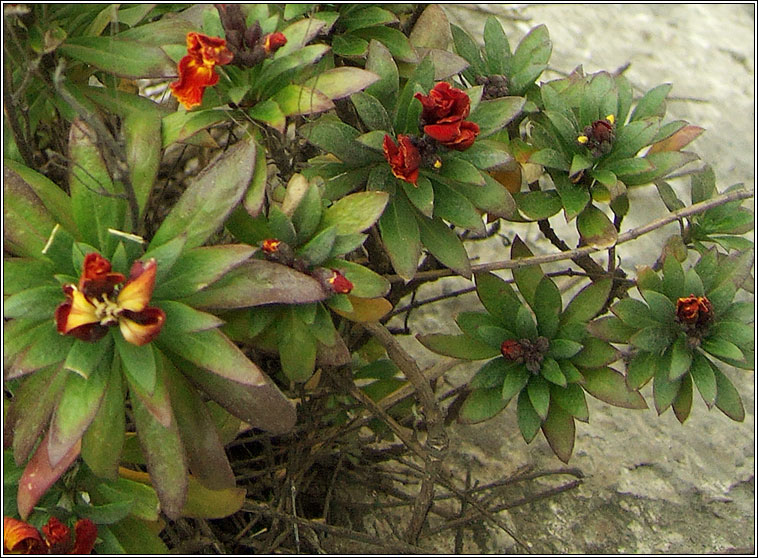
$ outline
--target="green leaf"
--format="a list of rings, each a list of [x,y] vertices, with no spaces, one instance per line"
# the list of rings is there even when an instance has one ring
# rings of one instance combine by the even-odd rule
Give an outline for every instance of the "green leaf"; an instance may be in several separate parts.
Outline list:
[[[534,320],[532,312],[525,306],[520,306],[516,314],[514,322],[510,326],[515,334],[520,338],[534,338],[538,336],[537,326]]]
[[[327,152],[332,153],[348,166],[353,167],[364,166],[372,162],[384,161],[384,156],[355,141],[360,134],[355,128],[343,123],[322,117],[314,123],[301,126],[298,131],[306,140]]]
[[[487,72],[483,65],[479,47],[465,30],[455,25],[450,25],[451,31],[456,53],[468,61],[471,65],[476,74],[485,74]]]
[[[287,39],[287,43],[276,52],[274,59],[282,58],[292,53],[300,50],[326,27],[327,22],[314,18],[303,18],[293,23],[281,31]]]
[[[129,170],[129,178],[139,210],[139,215],[143,217],[158,172],[161,160],[161,145],[154,139],[160,136],[162,124],[161,114],[158,110],[141,112],[133,111],[123,120],[123,126],[127,163]]]
[[[150,243],[150,249],[164,244],[182,234],[186,234],[186,248],[200,246],[222,225],[226,218],[245,193],[253,175],[257,146],[253,138],[240,141],[221,153],[198,174],[166,217]]]
[[[541,165],[545,167],[554,168],[562,171],[569,172],[570,170],[570,163],[564,154],[561,152],[551,148],[544,148],[531,154],[528,161],[529,163]]]
[[[710,409],[715,404],[717,392],[717,385],[713,367],[708,358],[698,351],[694,353],[690,374],[702,397],[706,405]]]
[[[631,116],[630,121],[634,121],[653,116],[663,116],[665,113],[665,99],[672,88],[672,84],[662,84],[646,92],[637,104]]]
[[[734,321],[727,321],[723,320],[724,316],[722,314],[722,319],[711,326],[710,334],[709,338],[717,338],[727,340],[737,346],[743,348],[753,350],[755,335],[754,328],[747,324]],[[744,321],[752,321],[750,318]]]
[[[349,195],[337,201],[324,211],[320,226],[321,231],[331,226],[335,226],[338,234],[343,235],[362,232],[372,226],[381,216],[389,200],[389,195],[385,192],[372,191],[374,192],[361,192]]]
[[[637,390],[647,383],[653,377],[657,370],[658,364],[662,357],[653,353],[643,352],[638,352],[629,362],[627,366],[626,382],[630,389]]]
[[[689,375],[684,375],[682,379],[681,385],[678,393],[672,404],[672,406],[675,416],[682,425],[688,417],[691,410],[692,402],[692,381]]]
[[[675,211],[684,207],[684,203],[679,199],[671,186],[667,182],[660,180],[655,182],[658,193],[667,209],[671,212]]]
[[[111,180],[109,172],[101,155],[98,140],[94,131],[81,120],[77,119],[72,122],[69,134],[69,155],[71,162],[70,188],[71,192],[73,218],[84,241],[101,250],[106,257],[112,253],[116,245],[115,238],[107,232],[109,228],[123,230],[126,207],[126,201],[112,196],[122,194],[120,187],[116,187]]]
[[[423,244],[437,260],[463,277],[471,278],[471,270],[468,255],[463,244],[456,234],[439,218],[430,219],[417,214],[416,219],[418,224],[421,240]]]
[[[237,267],[211,286],[186,298],[183,302],[199,308],[233,309],[266,304],[297,304],[324,300],[328,295],[319,282],[310,276],[283,265],[261,260],[250,260]]]
[[[606,165],[612,161],[633,157],[644,147],[651,144],[657,134],[660,124],[659,118],[652,118],[635,122],[631,122],[622,127],[618,130],[611,155],[604,161]]]
[[[98,410],[82,439],[82,448],[81,455],[87,465],[97,476],[114,481],[118,478],[118,472],[124,440],[124,434],[126,425],[124,410],[124,392],[119,359],[114,359],[108,370],[108,376],[107,385]]]
[[[586,422],[589,420],[589,413],[583,389],[577,384],[571,383],[565,386],[553,385],[550,386],[551,394],[551,407],[554,402],[568,413],[577,419]]]
[[[341,16],[340,21],[344,24],[346,33],[358,29],[367,27],[391,24],[398,21],[395,15],[391,12],[378,6],[370,6],[360,9],[345,16]]]
[[[344,260],[333,260],[327,261],[326,266],[330,268],[338,269],[353,283],[354,287],[350,294],[353,296],[363,298],[375,298],[384,296],[390,291],[390,283],[382,276],[368,268],[352,262]]]
[[[717,192],[716,188],[715,173],[710,165],[705,165],[702,171],[692,174],[690,183],[691,193],[691,203],[695,204],[711,198]]]
[[[383,242],[396,273],[406,280],[412,279],[416,272],[421,250],[420,232],[413,210],[406,201],[399,196],[395,196],[387,206],[379,221],[379,226]]]
[[[50,365],[63,362],[67,355],[74,340],[71,336],[62,336],[58,333],[53,320],[44,322],[33,329],[25,339],[26,345],[20,352],[10,367],[6,368],[6,380],[31,372]],[[8,350],[6,345],[3,350]]]
[[[630,390],[626,383],[624,376],[615,370],[610,368],[605,367],[589,370],[583,370],[583,374],[586,380],[584,387],[585,390],[596,398],[609,404],[619,407],[631,409],[647,409],[647,404],[639,392]]]
[[[567,176],[561,173],[554,176],[554,183],[566,213],[566,219],[569,221],[581,213],[590,201],[590,195],[588,189],[584,186],[572,183]]]
[[[605,366],[614,362],[621,356],[620,352],[608,343],[596,338],[590,337],[583,341],[583,349],[572,358],[572,363],[583,368],[596,368]]]
[[[263,122],[281,133],[284,133],[286,124],[286,117],[282,110],[277,102],[271,99],[266,99],[259,102],[248,111],[248,115],[253,119]]]
[[[581,343],[565,339],[550,339],[550,344],[548,352],[546,356],[551,357],[558,360],[571,358],[582,350],[583,346]]]
[[[71,198],[58,186],[43,175],[15,161],[6,158],[3,162],[4,168],[4,180],[6,188],[13,181],[23,181],[27,187],[33,191],[48,211],[55,221],[70,231],[76,232],[76,226],[72,218],[72,205]]]
[[[537,321],[539,333],[549,339],[553,337],[557,331],[559,326],[559,318],[562,306],[561,294],[554,282],[549,277],[544,276],[539,282],[535,291],[532,306]]]
[[[531,30],[521,41],[515,50],[510,62],[511,77],[509,87],[512,94],[522,94],[528,89],[546,68],[552,51],[552,45],[546,25],[539,25]]]
[[[624,177],[624,183],[628,186],[633,186],[651,183],[657,179],[665,177],[674,171],[693,161],[697,160],[698,156],[694,153],[688,152],[673,151],[669,152],[660,152],[649,154],[644,158],[653,164],[654,168],[649,171],[632,175],[628,175]]]
[[[512,96],[507,96],[496,99],[481,101],[467,119],[479,125],[480,131],[478,138],[485,138],[500,130],[520,114],[524,106],[526,99],[522,97]]]
[[[59,286],[47,285],[24,290],[5,299],[3,306],[3,315],[5,319],[20,318],[35,320],[47,319],[52,317],[57,306],[62,303],[65,299]]]
[[[526,391],[526,390],[520,392],[517,402],[517,415],[518,425],[525,442],[530,443],[537,434],[544,419],[539,416],[532,403]]]
[[[282,112],[286,116],[307,115],[325,111],[334,108],[333,102],[324,94],[317,90],[303,86],[292,84],[286,86],[278,91],[272,98],[279,106]]]
[[[545,379],[554,384],[564,387],[567,385],[566,379],[561,370],[559,365],[553,358],[547,357],[543,362],[541,368],[541,374]]]
[[[613,77],[608,72],[598,72],[592,76],[584,92],[580,108],[580,119],[582,123],[589,123],[602,118],[606,118],[610,113],[615,116],[617,109],[617,92]]]
[[[606,316],[594,320],[587,325],[587,329],[590,334],[603,340],[615,343],[628,343],[630,338],[637,330],[627,325],[615,316]]]
[[[475,423],[483,421],[493,417],[505,408],[510,400],[502,400],[499,388],[490,388],[488,389],[478,389],[472,390],[463,403],[459,412],[459,418],[462,423]]]
[[[381,130],[392,133],[393,129],[391,121],[385,108],[377,98],[366,92],[358,92],[351,95],[350,99],[355,107],[359,116],[368,129],[373,130]]]
[[[547,418],[542,425],[542,429],[543,433],[555,455],[565,463],[568,463],[573,450],[575,435],[575,429],[574,418],[563,410],[560,406],[555,405],[551,405],[550,412]]]
[[[104,367],[93,372],[88,379],[74,373],[69,373],[61,396],[52,418],[49,432],[47,452],[51,467],[56,467],[66,455],[79,441],[94,418],[105,392],[108,376],[108,370]]]
[[[467,335],[428,334],[426,335],[417,335],[418,341],[428,349],[436,353],[466,360],[479,360],[496,357],[500,355],[500,350],[490,345],[472,338]]]
[[[443,164],[439,171],[439,175],[457,181],[475,185],[480,187],[485,185],[482,175],[476,167],[470,163],[453,155],[449,155],[443,159]]]
[[[653,390],[655,407],[659,415],[663,413],[674,401],[679,391],[682,382],[681,378],[673,381],[668,379],[669,358],[667,354],[662,359],[658,359],[654,366],[656,366],[653,383]]]
[[[487,272],[475,274],[475,279],[477,294],[480,300],[488,312],[503,324],[511,324],[521,304],[517,296],[510,285],[493,273]]]
[[[688,372],[692,363],[692,352],[688,345],[687,337],[684,335],[679,335],[671,347],[670,353],[669,376],[669,380],[673,381],[681,377]]]
[[[488,68],[490,74],[499,74],[504,75],[508,74],[509,61],[511,56],[511,52],[509,42],[505,33],[500,23],[495,17],[489,16],[485,22],[483,35],[484,35],[485,50]]]
[[[140,42],[106,37],[75,37],[69,39],[58,48],[59,52],[112,74],[122,77],[131,78],[160,78],[176,76],[176,66],[161,48]]]
[[[120,333],[113,333],[115,344],[122,361],[124,373],[131,383],[149,395],[153,394],[156,384],[156,366],[154,353],[152,344],[137,346],[126,341]]]
[[[544,277],[544,273],[539,265],[530,265],[512,269],[513,276],[519,291],[527,303],[533,308],[535,300],[535,294],[538,286]],[[511,248],[511,259],[527,258],[533,256],[531,251],[518,235],[514,239]]]
[[[718,337],[708,337],[701,342],[701,349],[718,358],[724,358],[736,360],[744,360],[744,353],[733,343],[725,339]]]
[[[577,216],[577,228],[584,243],[593,246],[603,248],[612,246],[617,242],[618,233],[610,219],[599,209],[593,205],[589,205]]]
[[[347,66],[342,66],[325,71],[304,82],[304,86],[321,92],[328,98],[333,100],[346,97],[363,90],[380,79],[379,75],[359,68]]]
[[[512,195],[517,204],[519,210],[528,220],[540,220],[549,218],[559,212],[562,208],[562,204],[559,196],[555,190],[539,191],[519,193]]]
[[[522,390],[533,376],[523,365],[517,365],[509,368],[502,385],[501,394],[502,399],[507,402],[508,401]]]
[[[563,374],[566,379],[567,383],[578,383],[583,384],[585,381],[584,377],[580,371],[568,360],[559,360],[558,362],[560,367]]]
[[[473,390],[477,389],[500,388],[507,373],[513,364],[500,357],[489,361],[482,366],[468,383],[468,387]]]
[[[384,44],[396,60],[404,62],[414,63],[418,63],[418,58],[413,47],[406,36],[401,31],[389,27],[379,26],[373,26],[354,30],[352,34],[369,41],[376,40]]]
[[[632,336],[629,341],[632,345],[642,350],[658,354],[660,354],[668,347],[672,340],[672,334],[669,328],[662,326],[650,326],[642,329]]]
[[[3,296],[8,297],[33,288],[39,287],[46,283],[50,282],[56,270],[52,264],[45,260],[38,259],[6,257],[3,261]],[[7,302],[10,298],[6,298],[3,307],[4,314],[7,311]],[[63,293],[59,290],[59,295]]]
[[[662,292],[672,301],[687,294],[683,292],[684,284],[684,272],[682,267],[678,260],[670,255],[664,259],[663,270]]]
[[[618,301],[611,307],[611,311],[627,325],[636,329],[652,326],[658,326],[659,322],[655,318],[647,305],[643,302],[639,300],[628,297]]]
[[[711,363],[717,386],[717,394],[715,404],[724,414],[733,420],[741,423],[745,417],[744,407],[740,395],[732,383],[716,366]]]
[[[434,207],[434,190],[431,182],[426,176],[420,175],[415,186],[403,180],[395,180],[396,184],[400,184],[407,197],[416,208],[426,217],[432,218]]]
[[[316,351],[316,343],[303,323],[297,319],[294,313],[290,312],[288,318],[280,322],[278,328],[278,347],[282,368],[286,376],[292,381],[301,382],[307,381],[313,373],[315,367]]]
[[[331,254],[337,235],[337,226],[330,226],[316,235],[302,247],[297,251],[297,255],[304,259],[311,266],[321,265]]]
[[[174,301],[162,301],[160,305],[166,314],[166,321],[163,329],[162,334],[166,336],[172,336],[201,331],[217,328],[223,324],[221,320],[215,316],[195,309],[180,302]]]
[[[76,340],[72,346],[64,363],[64,368],[78,374],[86,380],[94,372],[98,369],[101,361],[108,354],[113,345],[112,336],[106,336],[103,340],[94,343]]]
[[[187,468],[184,451],[176,422],[172,417],[168,425],[159,422],[142,399],[130,389],[130,399],[141,447],[146,457],[153,487],[158,495],[162,511],[170,518],[179,518],[187,493]],[[170,407],[169,397],[165,387],[165,383],[162,379],[159,383],[162,387],[155,395],[159,398],[162,405]]]
[[[188,112],[179,111],[165,115],[162,120],[162,147],[165,148],[174,143],[179,142],[185,142],[190,143],[190,139],[201,131],[213,125],[224,121],[229,118],[229,113],[225,110],[210,109]],[[206,136],[210,141],[208,146],[215,147],[216,143],[210,136]],[[249,112],[253,118],[253,112],[257,110],[257,106]],[[268,120],[261,118],[265,123],[270,123]]]
[[[379,41],[372,39],[368,45],[368,54],[366,58],[366,62],[365,69],[374,73],[380,76],[380,80],[368,87],[365,92],[374,96],[380,101],[389,114],[395,109],[399,88],[399,76],[397,67],[391,53],[386,46]]]
[[[475,231],[479,233],[484,233],[484,226],[481,214],[469,200],[455,189],[448,186],[440,180],[433,181],[435,194],[434,199],[434,216],[442,218],[457,226]]]
[[[668,324],[673,323],[676,312],[675,306],[667,296],[656,291],[643,289],[639,289],[648,304],[651,313],[654,319],[663,324]]]
[[[610,293],[612,285],[612,279],[601,279],[586,286],[573,297],[561,315],[561,324],[573,322],[580,323],[587,322],[596,316],[604,307]]]
[[[517,210],[516,203],[509,191],[503,185],[488,174],[482,173],[485,183],[483,187],[473,185],[463,184],[453,185],[454,189],[460,192],[480,209],[488,213],[489,216],[508,218],[512,218],[517,216]]]

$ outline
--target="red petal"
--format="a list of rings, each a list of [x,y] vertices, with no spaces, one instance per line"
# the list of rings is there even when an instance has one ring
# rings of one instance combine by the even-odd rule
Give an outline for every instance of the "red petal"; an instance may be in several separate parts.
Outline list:
[[[424,127],[424,132],[434,139],[444,144],[445,143],[455,141],[460,132],[460,121],[447,123],[428,125]]]
[[[75,543],[71,554],[89,554],[91,553],[97,538],[97,526],[89,519],[79,519],[74,526],[75,534]]]
[[[180,60],[179,67],[179,79],[170,85],[173,95],[188,109],[200,105],[205,87],[214,85],[218,82],[219,77],[214,70],[214,65],[207,65],[202,63],[202,59],[194,58],[188,54]]]
[[[3,554],[11,553],[18,554],[47,554],[47,548],[39,532],[32,526],[24,522],[14,518],[4,516]]]

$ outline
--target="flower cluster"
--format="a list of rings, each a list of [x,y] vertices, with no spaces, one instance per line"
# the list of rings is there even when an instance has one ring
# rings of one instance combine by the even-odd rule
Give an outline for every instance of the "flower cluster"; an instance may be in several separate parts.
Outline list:
[[[165,321],[165,313],[161,309],[148,306],[154,287],[157,264],[153,258],[146,262],[136,261],[132,266],[129,279],[117,292],[118,285],[126,280],[124,275],[111,271],[111,262],[97,253],[86,254],[78,286],[68,283],[62,287],[67,299],[56,308],[55,319],[59,333],[73,336],[84,341],[94,342],[105,336],[109,327],[118,324],[126,341],[139,346],[147,344],[157,336]]]
[[[46,525],[42,527],[44,538],[37,529],[23,521],[8,517],[4,517],[3,553],[24,554],[90,554],[96,541],[97,535],[97,527],[90,519],[79,519],[74,526],[75,537],[72,542],[71,529],[55,517],[51,517]]]
[[[694,329],[701,328],[710,322],[713,317],[713,308],[711,303],[706,296],[696,296],[692,293],[687,297],[677,298],[676,313],[677,321],[688,329]]]
[[[437,153],[437,143],[453,150],[464,151],[472,145],[480,131],[478,124],[466,120],[470,111],[470,99],[465,92],[452,86],[446,82],[440,82],[435,85],[428,95],[418,93],[414,96],[421,102],[423,107],[419,125],[426,137],[417,139],[412,136],[400,134],[396,145],[389,135],[385,135],[383,146],[384,155],[395,177],[417,186],[419,167],[423,165],[438,168],[442,165]]]
[[[215,70],[215,66],[229,64],[235,56],[226,46],[226,40],[218,37],[211,37],[195,32],[189,32],[186,37],[188,54],[181,59],[178,67],[179,79],[170,85],[173,95],[188,109],[201,105],[204,88],[218,84],[219,77]]]

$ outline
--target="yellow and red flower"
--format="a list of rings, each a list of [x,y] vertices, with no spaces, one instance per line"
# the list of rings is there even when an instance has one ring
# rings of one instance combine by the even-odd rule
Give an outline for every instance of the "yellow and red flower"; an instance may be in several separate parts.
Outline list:
[[[419,173],[418,169],[421,162],[421,157],[418,150],[411,140],[409,136],[400,134],[398,138],[397,146],[389,135],[385,135],[383,146],[384,155],[390,165],[393,176],[417,186],[417,182]]]
[[[54,311],[58,333],[72,335],[80,340],[94,342],[105,336],[109,327],[118,324],[122,334],[128,342],[140,346],[151,342],[159,333],[165,321],[165,313],[159,308],[148,306],[154,287],[157,264],[153,258],[144,263],[137,260],[132,266],[128,281],[116,292],[117,286],[125,280],[124,275],[111,271],[111,264],[107,259],[96,253],[89,253],[85,258],[79,285],[67,284],[62,287],[67,299]]]
[[[3,547],[4,553],[21,554],[91,554],[97,538],[97,527],[90,519],[79,519],[74,526],[75,537],[72,542],[70,528],[55,517],[51,517],[46,525],[42,527],[44,539],[37,529],[25,522],[12,518],[4,516],[4,532]]]
[[[275,32],[265,36],[263,41],[264,49],[267,55],[276,52],[280,48],[287,44],[287,38],[283,33],[279,32]]]
[[[331,288],[332,291],[337,294],[347,294],[351,292],[354,286],[352,282],[348,279],[337,269],[331,269],[331,276],[326,279],[327,283]]]
[[[713,308],[711,302],[705,297],[696,297],[693,293],[690,296],[677,299],[676,313],[678,321],[683,324],[688,325],[703,325],[711,321],[713,317]]]
[[[188,54],[181,59],[178,67],[179,79],[170,85],[173,95],[188,109],[200,105],[205,88],[218,83],[219,77],[215,70],[215,66],[228,64],[233,60],[234,54],[227,48],[225,39],[217,37],[211,37],[195,32],[189,32],[186,37]]]

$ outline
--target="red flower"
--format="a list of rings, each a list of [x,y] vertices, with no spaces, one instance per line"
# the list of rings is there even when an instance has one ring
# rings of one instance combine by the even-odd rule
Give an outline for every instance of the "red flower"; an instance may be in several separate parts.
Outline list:
[[[690,296],[677,299],[676,315],[679,322],[688,325],[703,325],[709,322],[713,316],[713,307],[709,300],[705,297],[696,297],[693,293]]]
[[[463,151],[469,148],[474,142],[479,133],[480,129],[477,124],[469,121],[463,120],[458,117],[450,117],[442,120],[435,124],[424,126],[424,132],[431,137],[447,147],[454,150]]]
[[[415,96],[422,104],[423,108],[421,118],[423,125],[439,123],[443,119],[453,118],[464,119],[469,115],[470,105],[470,100],[467,94],[463,91],[452,86],[446,82],[438,82],[427,96],[417,92]]]
[[[589,149],[595,158],[608,153],[612,150],[612,145],[615,139],[615,115],[609,114],[605,119],[594,121],[583,129],[583,133],[577,137],[577,142]]]
[[[179,80],[170,85],[173,95],[188,109],[201,105],[204,88],[218,84],[219,77],[215,70],[215,65],[224,65],[230,63],[233,58],[233,54],[226,46],[226,40],[216,37],[210,37],[199,33],[191,32],[186,35],[188,54],[181,59],[178,67],[179,75]]]
[[[32,526],[20,520],[4,516],[3,553],[26,554],[47,554],[47,548],[39,532]]]
[[[514,361],[519,361],[523,360],[524,354],[524,349],[520,342],[516,340],[504,340],[501,345],[501,352],[504,357],[509,360]]]
[[[264,49],[267,55],[276,52],[280,48],[284,46],[287,42],[287,38],[283,33],[279,32],[275,32],[267,35],[264,38]]]
[[[61,522],[55,517],[51,517],[46,525],[41,528],[45,538],[44,542],[38,530],[23,521],[8,517],[4,517],[4,536],[3,549],[5,553],[24,554],[91,554],[97,538],[97,527],[90,519],[80,519],[74,524],[75,537],[72,543],[70,528]]]
[[[385,135],[383,146],[384,155],[390,165],[393,176],[417,186],[418,170],[421,160],[418,149],[412,143],[409,136],[405,135],[398,135],[398,146],[394,143],[389,135]]]
[[[349,280],[337,269],[331,269],[332,275],[327,280],[327,282],[333,292],[339,294],[347,294],[351,292],[353,288],[353,283]]]
[[[58,332],[62,334],[69,334],[81,340],[93,342],[105,336],[109,327],[118,324],[122,334],[127,341],[138,346],[147,344],[157,336],[165,321],[165,314],[161,309],[147,306],[153,291],[157,265],[153,258],[146,263],[137,260],[132,266],[129,279],[120,290],[113,301],[114,293],[117,285],[126,279],[122,274],[111,272],[110,262],[98,254],[92,253],[85,257],[82,274],[78,287],[72,284],[67,284],[62,287],[67,299],[56,308],[55,315]]]
[[[267,254],[275,254],[279,249],[280,244],[281,246],[281,241],[277,239],[265,239],[261,245],[263,251]]]

